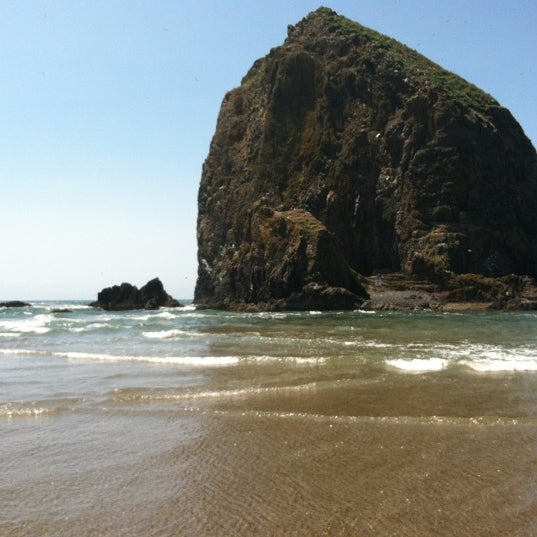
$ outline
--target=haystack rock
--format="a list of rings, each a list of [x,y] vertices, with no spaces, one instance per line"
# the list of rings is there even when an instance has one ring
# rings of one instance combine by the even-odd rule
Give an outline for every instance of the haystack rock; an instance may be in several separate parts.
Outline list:
[[[447,286],[448,275],[473,273],[490,279],[512,274],[535,277],[537,266],[537,154],[512,114],[483,91],[396,41],[357,24],[327,8],[320,8],[289,29],[286,41],[255,62],[238,87],[224,96],[216,129],[204,167],[199,191],[198,238],[198,277],[194,299],[200,306],[234,309],[343,309],[359,307],[368,297],[368,277],[380,273],[402,274],[409,281],[424,280]]]

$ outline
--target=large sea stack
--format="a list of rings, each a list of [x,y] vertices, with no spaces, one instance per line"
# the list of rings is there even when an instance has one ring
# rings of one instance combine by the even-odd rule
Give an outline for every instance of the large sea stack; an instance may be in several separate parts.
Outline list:
[[[448,288],[448,275],[479,274],[494,288],[494,279],[508,274],[536,276],[537,268],[537,154],[512,114],[483,91],[396,41],[357,24],[327,8],[320,8],[289,29],[286,42],[255,62],[239,86],[224,97],[216,129],[204,167],[199,192],[198,239],[199,270],[194,300],[201,306],[232,309],[343,309],[359,307],[367,297],[367,277],[379,273],[399,273],[410,281],[422,279]]]

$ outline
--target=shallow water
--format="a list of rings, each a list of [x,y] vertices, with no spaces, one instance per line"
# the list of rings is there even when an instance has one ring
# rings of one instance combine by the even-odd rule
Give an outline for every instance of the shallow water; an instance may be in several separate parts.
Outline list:
[[[537,315],[525,313],[284,313],[256,314],[197,311],[193,308],[152,312],[98,312],[78,303],[40,303],[31,308],[0,311],[0,535],[11,536],[340,535],[427,536],[446,535],[529,536],[537,532]],[[72,313],[51,313],[57,307],[70,307]]]

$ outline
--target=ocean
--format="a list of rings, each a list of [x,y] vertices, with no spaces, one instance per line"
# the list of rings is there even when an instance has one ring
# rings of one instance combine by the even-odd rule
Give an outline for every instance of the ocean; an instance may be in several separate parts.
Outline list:
[[[0,537],[171,536],[537,536],[537,314],[520,312],[328,312],[236,313],[186,308],[112,313],[96,310],[79,301],[35,302],[30,308],[0,308]]]

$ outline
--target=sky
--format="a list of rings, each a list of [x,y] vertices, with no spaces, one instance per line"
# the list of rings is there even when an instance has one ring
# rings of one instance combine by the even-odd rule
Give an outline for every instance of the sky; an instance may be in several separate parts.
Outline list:
[[[288,24],[294,24],[322,4],[353,20],[395,38],[485,90],[511,111],[531,140],[537,145],[537,2],[533,0],[369,0],[83,0],[0,0],[0,300],[94,299],[101,288],[127,281],[139,287],[157,275],[174,298],[193,298],[197,267],[196,223],[198,186],[222,99],[227,91],[237,86],[254,61],[285,40]]]

